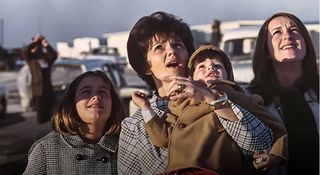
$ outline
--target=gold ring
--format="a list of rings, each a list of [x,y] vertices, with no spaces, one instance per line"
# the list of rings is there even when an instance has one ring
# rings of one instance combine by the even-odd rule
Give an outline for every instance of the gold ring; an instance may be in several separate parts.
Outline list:
[[[182,92],[184,90],[185,86],[183,84],[179,84],[178,87],[177,91],[180,92]]]

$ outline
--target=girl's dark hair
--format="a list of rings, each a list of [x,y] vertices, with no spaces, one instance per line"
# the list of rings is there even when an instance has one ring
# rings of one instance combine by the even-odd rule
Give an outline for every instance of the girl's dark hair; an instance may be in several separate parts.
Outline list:
[[[277,17],[284,17],[288,18],[297,25],[305,41],[306,47],[306,54],[302,62],[302,66],[303,70],[302,75],[297,83],[304,86],[304,89],[311,89],[315,91],[319,98],[319,77],[317,65],[316,54],[313,44],[308,31],[302,21],[295,16],[289,13],[280,12],[275,14],[265,21],[260,29],[256,43],[255,51],[254,52],[252,66],[253,66],[254,78],[251,83],[253,87],[265,100],[266,104],[270,103],[276,95],[277,89],[279,89],[279,84],[276,79],[275,72],[270,55],[267,44],[268,40],[268,26],[271,20]]]
[[[131,67],[137,72],[138,76],[148,84],[152,88],[150,89],[156,90],[156,86],[153,80],[151,75],[147,75],[145,74],[149,67],[147,60],[147,52],[150,45],[150,41],[154,36],[158,35],[170,38],[172,36],[176,36],[180,38],[183,42],[190,56],[194,50],[194,42],[192,34],[190,29],[188,25],[180,19],[176,18],[174,15],[159,11],[159,12],[154,13],[149,16],[145,16],[139,19],[130,32],[127,44],[127,49],[128,57]]]
[[[85,124],[81,119],[77,112],[76,108],[75,95],[78,87],[82,80],[86,77],[93,76],[97,76],[101,78],[105,81],[107,86],[110,87],[110,91],[112,103],[112,107],[110,117],[106,123],[106,134],[115,135],[119,135],[120,131],[121,122],[124,118],[126,116],[124,108],[121,101],[110,80],[104,72],[96,70],[97,71],[89,71],[82,74],[72,81],[65,93],[62,101],[58,104],[56,112],[54,114],[54,118],[53,127],[56,132],[66,135],[74,134],[78,134],[80,126]]]

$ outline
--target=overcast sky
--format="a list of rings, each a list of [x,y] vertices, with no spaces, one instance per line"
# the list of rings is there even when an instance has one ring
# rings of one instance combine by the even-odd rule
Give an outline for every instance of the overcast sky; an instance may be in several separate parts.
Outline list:
[[[181,18],[191,25],[211,23],[215,19],[219,19],[223,21],[240,20],[263,20],[275,13],[281,11],[289,12],[294,14],[304,21],[319,21],[319,0],[0,0],[0,20],[2,20],[4,30],[1,36],[1,25],[0,28],[0,42],[6,48],[19,47],[28,42],[35,33],[43,33],[53,45],[59,41],[72,42],[73,38],[86,36],[95,37],[102,37],[102,33],[128,31],[140,17],[147,15],[160,10],[172,13]]]

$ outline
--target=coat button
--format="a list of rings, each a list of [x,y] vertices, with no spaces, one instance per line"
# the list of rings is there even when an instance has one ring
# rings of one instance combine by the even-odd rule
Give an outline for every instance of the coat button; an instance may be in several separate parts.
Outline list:
[[[185,128],[187,125],[185,123],[181,123],[177,126],[179,126],[179,128]]]
[[[109,161],[108,157],[103,157],[99,159],[96,160],[98,161],[100,161],[104,163],[110,162]]]
[[[77,154],[76,156],[76,160],[80,160],[79,161],[84,159],[84,158],[81,154]]]
[[[107,163],[108,162],[108,158],[106,157],[102,157],[101,161],[104,163]]]

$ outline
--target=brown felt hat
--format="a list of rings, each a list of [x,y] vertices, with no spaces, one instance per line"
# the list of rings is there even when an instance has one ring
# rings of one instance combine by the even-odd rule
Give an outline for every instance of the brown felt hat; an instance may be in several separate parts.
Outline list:
[[[196,59],[198,55],[203,52],[206,51],[219,54],[220,55],[224,65],[228,74],[228,79],[232,81],[233,81],[234,77],[233,76],[233,72],[232,68],[231,63],[228,56],[226,55],[224,51],[223,51],[219,48],[215,46],[211,45],[203,45],[193,52],[193,53],[189,59],[188,64],[188,70],[190,73],[193,63],[194,65],[195,57]]]

